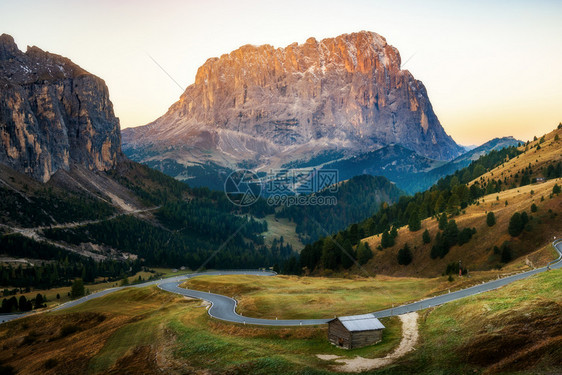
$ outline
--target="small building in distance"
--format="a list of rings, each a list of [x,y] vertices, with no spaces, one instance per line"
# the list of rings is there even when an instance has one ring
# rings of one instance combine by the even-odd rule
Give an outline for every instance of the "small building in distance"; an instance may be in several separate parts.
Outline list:
[[[328,322],[328,338],[331,343],[339,347],[350,349],[372,345],[382,340],[382,333],[385,326],[372,314],[366,314],[362,315],[337,317]]]

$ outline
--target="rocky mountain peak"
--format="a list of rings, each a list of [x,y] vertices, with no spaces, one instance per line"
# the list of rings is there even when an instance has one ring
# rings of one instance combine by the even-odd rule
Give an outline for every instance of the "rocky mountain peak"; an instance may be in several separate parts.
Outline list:
[[[58,169],[70,169],[71,163],[77,163],[93,170],[106,170],[113,167],[120,153],[120,133],[119,122],[114,114],[107,87],[101,79],[87,72],[64,57],[44,51],[37,47],[28,47],[25,53],[19,50],[11,36],[4,34],[0,38],[0,162],[43,182],[47,182]]]
[[[198,70],[194,81],[166,114],[147,126],[124,131],[124,147],[129,155],[143,162],[143,155],[150,154],[152,159],[162,157],[186,163],[210,161],[227,166],[252,165],[257,168],[277,167],[296,160],[306,160],[327,152],[334,152],[341,156],[351,156],[375,150],[390,144],[399,144],[429,158],[447,160],[457,157],[463,150],[445,132],[433,110],[423,83],[415,79],[409,71],[400,69],[401,59],[398,50],[387,43],[385,38],[373,32],[363,31],[320,40],[311,37],[303,44],[294,43],[283,48],[276,48],[270,45],[255,46],[246,45],[220,57],[209,59]]]
[[[14,57],[19,50],[12,36],[3,33],[0,37],[0,60],[6,60]]]

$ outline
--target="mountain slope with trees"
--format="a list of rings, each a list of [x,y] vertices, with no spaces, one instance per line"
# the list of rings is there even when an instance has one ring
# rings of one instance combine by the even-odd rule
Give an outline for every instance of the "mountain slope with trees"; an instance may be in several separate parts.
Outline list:
[[[334,197],[337,203],[332,205],[281,206],[276,213],[277,218],[287,218],[296,223],[296,232],[301,235],[305,243],[314,241],[328,233],[334,233],[346,227],[352,223],[365,219],[378,210],[383,202],[391,204],[397,201],[404,193],[386,178],[380,176],[360,175],[337,184],[337,192],[332,192],[328,189],[311,195],[317,197]]]
[[[447,272],[448,265],[461,261],[463,267],[472,270],[500,267],[512,260],[547,245],[554,235],[562,229],[557,218],[560,211],[560,195],[555,192],[560,184],[556,166],[560,161],[560,139],[561,128],[526,145],[493,151],[453,174],[442,179],[427,191],[408,197],[403,197],[394,205],[383,205],[375,215],[338,233],[307,246],[301,254],[300,266],[309,271],[321,272],[336,263],[336,270],[349,269],[355,272],[353,266],[346,267],[342,262],[327,264],[323,262],[327,249],[335,248],[341,260],[349,250],[345,243],[349,242],[353,250],[364,243],[372,250],[373,258],[364,267],[376,274],[434,276]],[[406,267],[398,264],[398,252],[407,245],[412,253],[412,262]],[[531,170],[529,185],[520,177],[524,170]],[[516,218],[511,234],[507,227],[514,214]],[[366,238],[360,241],[352,233],[364,233]],[[529,167],[528,162],[531,158],[536,161]],[[493,220],[487,216],[493,211]],[[326,245],[334,242],[340,245]]]
[[[292,249],[284,247],[274,249],[264,243],[261,233],[267,231],[267,224],[262,218],[274,210],[262,200],[249,208],[234,207],[223,193],[213,192],[205,188],[194,188],[145,166],[123,159],[115,168],[106,172],[75,170],[57,172],[46,186],[4,166],[0,189],[4,198],[0,202],[1,211],[0,239],[2,254],[9,257],[34,259],[34,265],[17,269],[9,263],[0,270],[0,283],[10,287],[51,287],[69,284],[74,277],[81,277],[87,282],[99,277],[116,279],[134,273],[146,266],[188,267],[194,269],[201,267],[241,268],[270,266],[292,255]],[[105,190],[101,185],[98,191],[84,181],[85,176],[92,183],[111,185],[113,190]]]

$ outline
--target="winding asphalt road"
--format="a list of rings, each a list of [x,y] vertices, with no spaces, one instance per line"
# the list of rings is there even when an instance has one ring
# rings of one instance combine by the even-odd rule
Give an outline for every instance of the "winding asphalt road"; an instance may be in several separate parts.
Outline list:
[[[158,285],[161,289],[186,296],[205,300],[213,304],[208,312],[210,316],[222,320],[238,323],[275,326],[319,325],[327,323],[330,319],[290,320],[279,320],[261,319],[242,316],[236,313],[236,308],[237,302],[232,298],[216,294],[192,290],[179,287],[179,282],[167,281]],[[379,311],[372,313],[377,318],[400,315],[457,300],[469,296],[474,295],[496,289],[515,281],[546,271],[548,267],[551,269],[557,269],[562,267],[562,240],[552,243],[559,254],[558,258],[547,266],[495,280],[471,287],[409,304]],[[273,274],[262,272],[255,272],[250,274],[267,276]],[[224,272],[222,273],[218,272],[214,274],[240,274],[235,272],[231,273]],[[188,278],[194,277],[199,275],[191,275]]]
[[[508,284],[551,269],[557,269],[562,268],[562,240],[558,240],[552,244],[559,254],[557,259],[551,262],[546,266],[495,280],[487,282],[454,292],[430,298],[420,301],[394,308],[374,312],[373,315],[378,318],[392,316],[400,315],[453,301],[466,297],[497,289]]]
[[[327,323],[328,319],[290,320],[275,320],[246,317],[240,315],[236,313],[237,300],[229,297],[217,294],[198,291],[179,287],[179,284],[187,279],[201,275],[202,274],[193,274],[186,277],[179,282],[175,281],[166,281],[158,285],[159,288],[166,291],[183,295],[189,297],[205,300],[212,304],[208,311],[210,316],[218,319],[237,323],[259,325],[282,326],[315,325]],[[273,276],[277,274],[272,272],[256,271],[221,271],[204,273],[207,275],[238,275],[243,274],[261,276]]]
[[[100,297],[121,289],[132,287],[138,288],[156,284],[160,289],[185,296],[204,300],[211,303],[208,313],[211,317],[230,322],[255,325],[276,326],[318,325],[327,323],[330,319],[286,320],[276,320],[245,317],[236,313],[237,301],[227,296],[182,288],[178,286],[183,282],[191,278],[203,275],[241,275],[274,276],[273,272],[251,270],[245,271],[212,271],[187,275],[183,275],[161,280],[155,280],[133,286],[110,288],[64,304],[52,310],[55,311],[70,308],[94,298]],[[508,284],[551,269],[562,269],[562,240],[557,240],[552,244],[559,254],[557,259],[551,262],[547,266],[476,285],[468,288],[389,309],[382,310],[372,313],[377,318],[400,315],[453,301],[499,288]],[[11,314],[9,315],[0,315],[0,324],[27,315],[28,314]]]

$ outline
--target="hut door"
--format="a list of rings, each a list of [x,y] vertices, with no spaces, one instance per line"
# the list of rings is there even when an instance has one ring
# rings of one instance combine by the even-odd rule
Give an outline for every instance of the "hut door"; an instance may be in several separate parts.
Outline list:
[[[344,339],[343,338],[339,338],[338,341],[338,345],[341,347],[343,347],[344,343]]]

